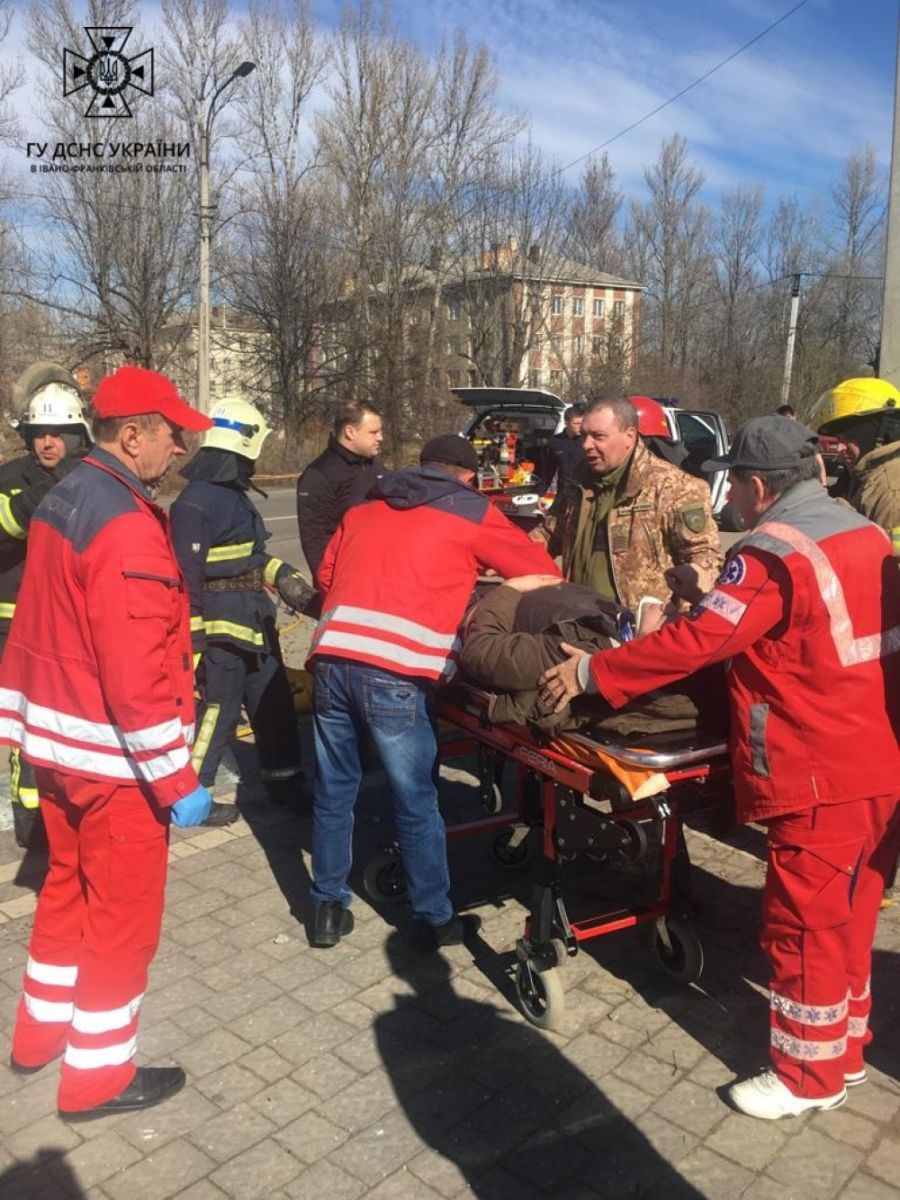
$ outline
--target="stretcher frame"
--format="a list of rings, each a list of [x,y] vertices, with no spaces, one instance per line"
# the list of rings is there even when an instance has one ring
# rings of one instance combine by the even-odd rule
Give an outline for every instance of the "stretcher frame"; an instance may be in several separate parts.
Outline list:
[[[542,826],[541,855],[534,874],[530,909],[523,936],[517,943],[516,987],[524,1015],[541,1028],[555,1028],[563,1012],[564,996],[558,968],[577,953],[581,943],[625,929],[652,924],[654,949],[663,968],[685,983],[695,981],[703,967],[702,945],[688,922],[691,903],[674,883],[685,810],[698,811],[709,805],[703,798],[711,783],[730,785],[730,760],[725,742],[664,749],[636,749],[567,732],[568,743],[582,744],[587,752],[600,748],[625,764],[664,774],[669,787],[643,800],[631,803],[615,776],[541,741],[526,726],[491,724],[486,717],[490,694],[467,684],[456,684],[441,693],[436,708],[445,728],[440,744],[441,760],[477,753],[480,762],[479,781],[483,807],[500,810],[499,779],[506,761],[515,762],[519,777],[515,809],[447,828],[448,841],[494,832],[492,859],[499,865],[517,865],[515,852],[536,825]],[[568,919],[559,864],[579,855],[613,851],[639,858],[647,845],[644,822],[661,822],[658,887],[654,898],[634,906],[624,903],[583,919]],[[585,798],[610,802],[610,812],[586,804]],[[497,849],[507,835],[508,862]]]

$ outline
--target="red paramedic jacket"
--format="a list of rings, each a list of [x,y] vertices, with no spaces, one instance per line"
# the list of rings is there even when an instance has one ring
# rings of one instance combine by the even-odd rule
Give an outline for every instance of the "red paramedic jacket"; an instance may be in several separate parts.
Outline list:
[[[194,717],[189,605],[169,537],[167,516],[149,497],[142,483],[106,450],[97,448],[43,499],[32,518],[26,566],[17,609],[0,669],[0,741],[19,746],[32,762],[65,773],[118,785],[137,783],[156,804],[167,807],[200,786],[190,759]]]
[[[690,617],[683,618],[642,639],[592,657],[589,669],[599,691],[616,708],[649,690],[679,679],[710,663],[728,660],[732,752],[739,820],[750,821],[804,811],[816,806],[900,793],[900,571],[884,532],[854,511],[829,499],[818,482],[797,484],[777,500],[754,529],[734,547],[717,582]]]
[[[502,516],[484,496],[439,468],[418,467],[380,478],[368,502],[350,510],[328,544],[317,573],[317,582],[323,593],[323,612],[313,639],[310,661],[318,654],[347,658],[405,676],[446,679],[455,672],[460,643],[456,634],[480,570],[491,568],[504,578],[535,573],[559,576],[559,570],[544,548]]]

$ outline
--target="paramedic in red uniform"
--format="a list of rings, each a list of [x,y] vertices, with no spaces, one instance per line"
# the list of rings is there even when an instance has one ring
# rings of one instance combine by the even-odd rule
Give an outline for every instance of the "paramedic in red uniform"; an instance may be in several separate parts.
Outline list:
[[[836,1107],[846,1099],[846,1087],[865,1082],[864,1048],[871,1040],[869,1029],[871,952],[883,884],[900,844],[900,749],[900,574],[884,531],[849,508],[830,500],[818,481],[817,442],[803,426],[776,415],[751,420],[738,433],[727,457],[704,465],[704,469],[730,468],[731,498],[752,530],[733,549],[719,580],[692,613],[631,644],[591,657],[577,654],[542,675],[543,698],[558,705],[582,691],[597,690],[615,707],[712,662],[728,660],[734,772],[739,819],[768,825],[768,858],[762,917],[762,944],[770,963],[770,1067],[759,1076],[730,1085],[727,1099],[741,1112],[765,1119]]]
[[[194,713],[189,604],[169,538],[167,517],[152,495],[174,457],[185,454],[183,431],[208,429],[211,420],[186,404],[167,377],[127,365],[100,382],[94,397],[94,450],[38,506],[31,521],[28,558],[18,604],[0,672],[0,740],[19,746],[33,764],[50,848],[50,869],[39,897],[12,1042],[11,1069],[28,1075],[62,1055],[58,1102],[61,1116],[73,1120],[150,1106],[176,1092],[186,1081],[182,1068],[134,1067],[138,1014],[160,929],[166,872],[169,823],[194,826],[205,819],[212,801],[191,764]]]

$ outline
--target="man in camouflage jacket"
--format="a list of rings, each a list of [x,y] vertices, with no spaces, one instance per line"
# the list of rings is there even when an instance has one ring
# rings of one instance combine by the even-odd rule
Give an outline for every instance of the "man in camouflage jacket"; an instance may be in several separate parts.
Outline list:
[[[544,527],[535,534],[547,542],[550,555],[561,555],[565,578],[587,586],[635,611],[642,596],[653,596],[664,601],[670,592],[664,572],[685,563],[695,568],[701,592],[710,589],[721,567],[722,557],[718,531],[713,518],[708,484],[651,454],[638,434],[638,415],[628,400],[615,398],[592,401],[584,414],[581,433],[586,458],[557,496]]]

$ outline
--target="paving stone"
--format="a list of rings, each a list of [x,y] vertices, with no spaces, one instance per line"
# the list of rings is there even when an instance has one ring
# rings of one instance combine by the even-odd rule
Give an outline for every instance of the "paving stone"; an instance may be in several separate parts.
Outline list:
[[[103,1189],[112,1200],[135,1200],[139,1197],[151,1197],[155,1200],[164,1200],[177,1195],[191,1185],[209,1174],[214,1165],[213,1161],[186,1141],[176,1140],[154,1151],[121,1173],[104,1182]]]
[[[528,1185],[518,1176],[503,1167],[495,1167],[483,1175],[478,1177],[472,1188],[473,1193],[488,1200],[539,1200],[543,1193]]]
[[[251,1071],[234,1063],[230,1063],[196,1082],[195,1088],[221,1109],[227,1109],[253,1096],[262,1089],[264,1085],[261,1079]]]
[[[290,1073],[294,1064],[283,1058],[268,1046],[261,1046],[242,1057],[237,1064],[250,1070],[264,1081],[270,1083]]]
[[[673,1087],[653,1105],[653,1113],[659,1113],[675,1123],[703,1138],[728,1115],[728,1110],[718,1095],[711,1089],[699,1086],[689,1080],[682,1080]]]
[[[383,1071],[373,1071],[361,1078],[320,1106],[318,1111],[329,1120],[351,1132],[357,1132],[379,1118],[398,1102],[390,1075]]]
[[[149,1024],[142,1019],[139,1032],[139,1048],[143,1058],[152,1063],[171,1062],[178,1050],[190,1040],[190,1035],[170,1018]]]
[[[900,1190],[900,1138],[893,1136],[885,1136],[869,1155],[866,1161],[866,1168],[885,1182]]]
[[[357,985],[351,981],[344,978],[334,970],[298,985],[292,994],[294,998],[313,1012],[322,1013],[331,1011],[343,1001],[352,998],[359,999]]]
[[[843,1108],[829,1112],[814,1113],[809,1122],[809,1127],[816,1130],[837,1141],[865,1151],[869,1149],[880,1135],[880,1129],[870,1121]]]
[[[179,923],[174,922],[168,932],[169,939],[187,948],[203,942],[211,943],[218,947],[226,932],[225,927],[213,916],[208,914],[201,916],[191,917],[188,921]]]
[[[615,1073],[620,1077],[634,1084],[643,1091],[655,1096],[663,1095],[672,1089],[678,1076],[673,1076],[672,1069],[663,1064],[656,1058],[641,1051],[634,1051],[616,1066]]]
[[[306,1063],[293,1072],[291,1077],[303,1087],[312,1091],[321,1099],[327,1099],[344,1089],[359,1077],[358,1072],[331,1053],[324,1053]]]
[[[242,1015],[260,1008],[265,1004],[280,995],[280,990],[277,985],[264,976],[255,976],[235,982],[227,972],[217,967],[209,969],[218,971],[223,981],[223,986],[218,989],[216,994],[204,1003],[204,1009],[224,1024],[229,1024]],[[240,1034],[237,1028],[231,1026],[233,1031]],[[208,976],[200,976],[208,983]]]
[[[315,1094],[303,1088],[291,1078],[283,1078],[263,1089],[251,1102],[252,1106],[270,1120],[276,1127],[281,1128],[316,1105],[319,1101]]]
[[[149,1109],[124,1115],[117,1123],[116,1130],[133,1145],[145,1154],[182,1136],[218,1113],[216,1106],[189,1086],[162,1104]],[[89,1128],[96,1123],[91,1122],[83,1128]]]
[[[203,1008],[192,1007],[173,1015],[172,1021],[187,1034],[191,1046],[195,1045],[197,1041],[205,1036],[218,1033],[222,1025],[221,1021]]]
[[[806,1128],[790,1140],[768,1166],[767,1175],[786,1186],[790,1186],[797,1200],[826,1200],[837,1193],[862,1161],[862,1154],[854,1148],[837,1142],[810,1128]],[[873,1170],[872,1159],[870,1155],[869,1168]]]
[[[227,1194],[208,1180],[204,1179],[178,1194],[177,1200],[224,1200]],[[276,1200],[272,1196],[269,1200]]]
[[[753,1172],[718,1154],[700,1145],[677,1163],[676,1170],[681,1177],[696,1188],[704,1196],[715,1197],[715,1200],[731,1200],[740,1196],[753,1180]]]
[[[108,1130],[90,1141],[82,1142],[68,1151],[63,1162],[54,1163],[49,1168],[49,1174],[59,1180],[61,1186],[65,1186],[67,1176],[75,1178],[81,1189],[88,1190],[120,1171],[125,1169],[142,1157],[142,1151],[125,1140],[116,1130]]]
[[[56,1111],[56,1094],[58,1083],[58,1076],[55,1070],[49,1068],[33,1079],[17,1079],[17,1087],[5,1097],[0,1107],[0,1133],[5,1144],[9,1135]]]
[[[409,1170],[433,1190],[442,1196],[449,1198],[458,1195],[467,1185],[467,1176],[460,1166],[445,1155],[434,1149],[427,1148],[408,1162]]]
[[[234,1200],[264,1200],[277,1188],[285,1186],[301,1172],[302,1166],[295,1158],[271,1139],[266,1139],[233,1158],[213,1172],[211,1176],[212,1181]]]
[[[352,1137],[330,1155],[330,1160],[361,1179],[370,1187],[392,1174],[419,1151],[421,1144],[417,1133],[404,1114],[394,1110]]]
[[[851,1111],[856,1112],[874,1121],[887,1124],[894,1119],[900,1107],[900,1091],[892,1091],[891,1089],[866,1085],[848,1089],[848,1100],[845,1107]]]
[[[285,1186],[286,1195],[293,1200],[358,1200],[366,1190],[365,1184],[336,1165],[323,1160],[306,1169],[292,1181]]]
[[[430,1188],[418,1177],[404,1167],[366,1193],[367,1200],[439,1200],[440,1193]]]
[[[862,1171],[860,1171],[840,1194],[840,1200],[897,1200],[898,1191],[896,1187],[884,1183]]]
[[[346,1130],[336,1125],[314,1112],[307,1112],[275,1135],[277,1140],[301,1161],[309,1165],[316,1162],[342,1145],[349,1136]]]
[[[239,1058],[250,1049],[247,1043],[237,1037],[227,1029],[217,1028],[182,1049],[179,1053],[180,1064],[194,1077],[199,1078],[207,1076],[210,1072]]]
[[[194,1128],[189,1135],[191,1142],[211,1158],[220,1163],[230,1159],[266,1138],[275,1130],[275,1126],[261,1113],[246,1103],[241,1103],[224,1112],[218,1112],[208,1121]]]
[[[747,1117],[733,1113],[727,1115],[722,1123],[705,1141],[707,1147],[754,1171],[761,1171],[784,1146],[787,1136],[776,1121],[756,1121],[750,1129]]]
[[[174,1017],[181,1013],[201,1006],[214,995],[210,989],[195,979],[189,978],[178,979],[161,987],[157,985],[157,971],[155,963],[151,969],[151,984],[142,1008],[148,1020],[157,1021]]]
[[[294,998],[286,995],[281,995],[252,1007],[239,1016],[229,1022],[229,1028],[235,1034],[251,1045],[267,1044],[273,1041],[280,1033],[296,1029],[302,1030],[310,1015],[309,1010]]]
[[[294,1067],[299,1067],[324,1051],[333,1050],[343,1058],[358,1037],[351,1028],[329,1013],[318,1013],[313,1017],[304,1019],[302,1025],[287,1031],[272,1039],[271,1048],[292,1063]],[[357,1065],[362,1070],[367,1069],[365,1063],[354,1064],[351,1057],[351,1065]],[[369,1065],[377,1065],[379,1058]]]
[[[37,1155],[32,1166],[23,1166],[18,1169],[14,1168],[0,1177],[0,1200],[85,1200],[85,1193],[66,1167],[64,1158],[54,1159]],[[90,1196],[98,1196],[100,1200],[109,1200],[97,1190],[92,1189]],[[50,1166],[58,1169],[58,1174],[51,1173]]]
[[[30,1123],[4,1139],[4,1148],[18,1160],[27,1160],[40,1151],[48,1156],[60,1154],[80,1144],[81,1140],[73,1128],[54,1115],[44,1117]]]

